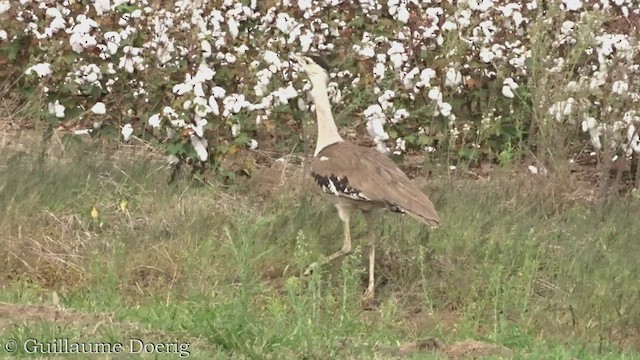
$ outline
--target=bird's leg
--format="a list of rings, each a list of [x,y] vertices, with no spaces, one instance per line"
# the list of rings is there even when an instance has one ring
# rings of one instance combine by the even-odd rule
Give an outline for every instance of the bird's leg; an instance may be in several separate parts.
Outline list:
[[[313,270],[315,268],[319,266],[327,263],[339,257],[344,256],[352,252],[352,247],[350,233],[350,208],[336,204],[339,216],[343,223],[343,231],[344,235],[343,244],[342,248],[338,251],[326,257],[319,262],[315,262],[308,266],[304,273],[305,276],[309,275]]]
[[[369,275],[368,286],[363,296],[364,300],[370,300],[374,298],[375,286],[375,252],[376,240],[375,225],[376,221],[375,211],[366,211],[364,213],[367,224],[368,231],[369,245]]]

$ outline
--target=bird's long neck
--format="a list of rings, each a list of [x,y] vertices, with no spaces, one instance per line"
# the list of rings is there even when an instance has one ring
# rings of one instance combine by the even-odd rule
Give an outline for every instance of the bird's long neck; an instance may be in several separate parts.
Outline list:
[[[343,140],[339,134],[338,130],[333,117],[329,100],[327,87],[322,80],[312,83],[313,87],[311,93],[314,100],[316,111],[318,127],[318,136],[317,143],[314,155],[315,156],[323,149],[327,146],[338,142],[342,142]]]

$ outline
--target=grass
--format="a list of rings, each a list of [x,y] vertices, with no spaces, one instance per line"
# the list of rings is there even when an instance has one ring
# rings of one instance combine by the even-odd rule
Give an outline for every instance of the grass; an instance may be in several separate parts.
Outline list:
[[[411,219],[393,214],[385,215],[379,226],[381,241],[377,265],[379,310],[363,311],[359,300],[365,288],[366,232],[363,218],[353,220],[356,253],[305,278],[300,276],[306,265],[341,246],[341,227],[336,212],[295,175],[267,196],[258,196],[244,183],[233,189],[183,180],[174,186],[166,185],[167,171],[147,157],[135,153],[114,159],[94,148],[81,147],[41,164],[34,155],[6,151],[0,174],[0,246],[5,249],[0,266],[0,339],[16,339],[20,345],[30,337],[45,342],[58,338],[84,342],[121,342],[127,346],[131,337],[150,342],[188,342],[191,359],[304,359],[327,358],[363,359],[380,358],[450,359],[470,357],[544,359],[640,359],[640,304],[637,300],[640,283],[639,244],[637,237],[638,199],[619,199],[603,210],[547,195],[544,184],[525,176],[498,175],[486,182],[443,177],[430,182],[428,190],[440,211],[446,227],[432,232]],[[434,337],[441,348],[402,353],[404,346]],[[34,357],[20,349],[13,357]],[[93,206],[99,211],[97,220],[90,216]],[[86,354],[69,358],[95,358]]]

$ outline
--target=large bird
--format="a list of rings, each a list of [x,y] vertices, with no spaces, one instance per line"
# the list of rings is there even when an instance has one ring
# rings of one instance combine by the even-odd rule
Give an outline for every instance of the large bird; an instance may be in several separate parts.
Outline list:
[[[375,227],[377,209],[386,208],[394,212],[407,214],[431,227],[439,227],[440,219],[433,204],[427,196],[415,186],[393,161],[375,149],[355,145],[347,142],[340,136],[332,114],[327,89],[329,78],[328,67],[322,58],[315,56],[306,56],[298,54],[290,54],[290,58],[307,76],[312,84],[311,95],[314,101],[318,128],[318,136],[313,160],[311,164],[311,173],[316,183],[334,204],[343,223],[344,241],[340,250],[309,266],[306,271],[307,276],[316,267],[352,252],[350,232],[350,216],[353,210],[360,209],[363,213],[367,222],[369,242],[369,275],[368,286],[364,294],[364,300],[370,300],[374,297],[375,287],[375,277],[374,273],[376,236]]]

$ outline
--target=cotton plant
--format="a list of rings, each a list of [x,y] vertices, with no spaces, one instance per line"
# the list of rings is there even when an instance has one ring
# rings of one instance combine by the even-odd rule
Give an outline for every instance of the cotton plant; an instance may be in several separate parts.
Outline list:
[[[305,95],[310,88],[290,66],[286,55],[290,52],[334,54],[341,58],[328,86],[330,101],[337,112],[352,105],[365,121],[367,132],[381,152],[404,152],[414,149],[433,151],[436,146],[415,143],[415,138],[456,139],[497,127],[511,112],[525,109],[529,58],[534,56],[530,30],[540,16],[540,1],[502,2],[491,0],[464,0],[455,4],[419,0],[297,1],[282,0],[264,7],[257,1],[226,0],[214,5],[206,1],[179,0],[159,10],[149,0],[97,0],[82,8],[72,1],[0,1],[0,14],[11,14],[9,21],[0,25],[0,46],[13,44],[22,36],[32,37],[31,56],[20,69],[26,82],[47,98],[43,112],[53,121],[79,120],[89,130],[111,124],[121,131],[121,139],[131,141],[151,132],[175,162],[176,154],[205,163],[217,158],[219,150],[211,139],[213,127],[223,138],[222,143],[240,143],[248,149],[259,149],[262,144],[252,138],[254,129],[280,130],[285,125],[277,120],[286,110],[313,111],[313,105]],[[551,45],[554,52],[590,41],[583,55],[589,59],[566,85],[567,96],[555,95],[543,109],[547,118],[559,124],[584,130],[593,147],[603,146],[604,134],[614,129],[625,152],[636,150],[636,119],[625,112],[597,112],[602,105],[589,99],[611,93],[620,99],[620,106],[632,110],[637,102],[637,38],[621,32],[599,30],[586,36],[580,32],[594,10],[609,14],[639,13],[629,0],[611,1],[563,0],[557,4],[558,15],[551,19],[557,34]],[[482,89],[500,104],[480,104],[479,115],[470,120],[464,109],[479,91],[473,83],[486,78],[490,85]],[[567,72],[568,60],[559,57],[549,68],[549,72]],[[371,31],[384,18],[386,27]],[[501,108],[490,114],[491,107]]]

